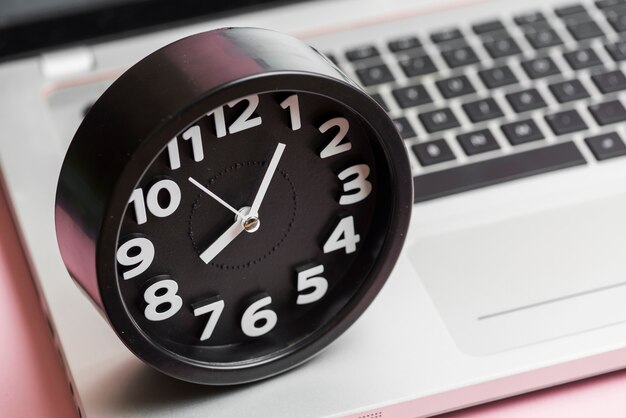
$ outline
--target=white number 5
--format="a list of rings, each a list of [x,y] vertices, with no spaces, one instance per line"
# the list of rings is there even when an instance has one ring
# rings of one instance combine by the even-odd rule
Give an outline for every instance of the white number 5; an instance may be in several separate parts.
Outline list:
[[[317,276],[324,272],[324,268],[322,264],[317,266],[298,272],[297,281],[297,289],[299,293],[312,288],[314,290],[304,294],[299,294],[296,301],[296,304],[301,305],[313,303],[321,299],[326,294],[328,287],[328,281],[323,277]]]

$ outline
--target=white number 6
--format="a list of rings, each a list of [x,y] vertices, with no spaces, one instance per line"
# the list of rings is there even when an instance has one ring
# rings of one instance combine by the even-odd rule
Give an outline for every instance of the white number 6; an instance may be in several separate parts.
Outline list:
[[[277,322],[277,316],[275,312],[269,309],[260,310],[272,303],[272,300],[270,296],[266,296],[251,304],[245,311],[242,317],[241,323],[241,327],[244,334],[250,337],[258,337],[267,333],[273,329]],[[260,326],[256,326],[259,321],[263,322]]]

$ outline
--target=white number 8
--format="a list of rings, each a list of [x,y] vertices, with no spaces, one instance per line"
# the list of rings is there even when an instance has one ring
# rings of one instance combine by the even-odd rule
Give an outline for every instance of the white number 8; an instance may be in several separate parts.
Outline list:
[[[151,321],[160,321],[168,319],[177,313],[181,308],[183,304],[182,298],[177,295],[178,289],[178,285],[174,280],[168,279],[164,279],[149,286],[144,293],[144,301],[148,304],[144,310],[144,314],[147,319]]]

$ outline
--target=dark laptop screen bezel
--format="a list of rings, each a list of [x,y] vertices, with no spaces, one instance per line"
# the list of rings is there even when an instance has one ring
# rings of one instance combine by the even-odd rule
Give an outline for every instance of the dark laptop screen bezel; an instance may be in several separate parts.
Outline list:
[[[28,21],[5,25],[0,30],[0,62],[31,55],[67,46],[88,44],[190,23],[249,10],[257,10],[306,0],[231,0],[221,1],[211,0],[207,1],[187,0],[152,0],[136,2],[120,3],[96,9],[71,11],[61,15],[57,14]]]

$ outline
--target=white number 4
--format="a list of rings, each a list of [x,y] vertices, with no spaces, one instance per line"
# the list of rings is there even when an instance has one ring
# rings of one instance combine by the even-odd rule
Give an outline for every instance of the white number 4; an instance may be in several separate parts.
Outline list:
[[[355,233],[353,216],[348,216],[341,219],[327,240],[323,247],[323,253],[329,253],[344,248],[347,255],[357,250],[356,249],[356,245],[360,240],[360,236]]]
[[[323,273],[324,269],[323,265],[318,265],[298,272],[297,281],[297,288],[298,292],[303,292],[313,288],[313,290],[307,293],[298,295],[296,302],[297,305],[309,304],[318,301],[326,294],[328,287],[328,281],[323,277],[318,276]]]

